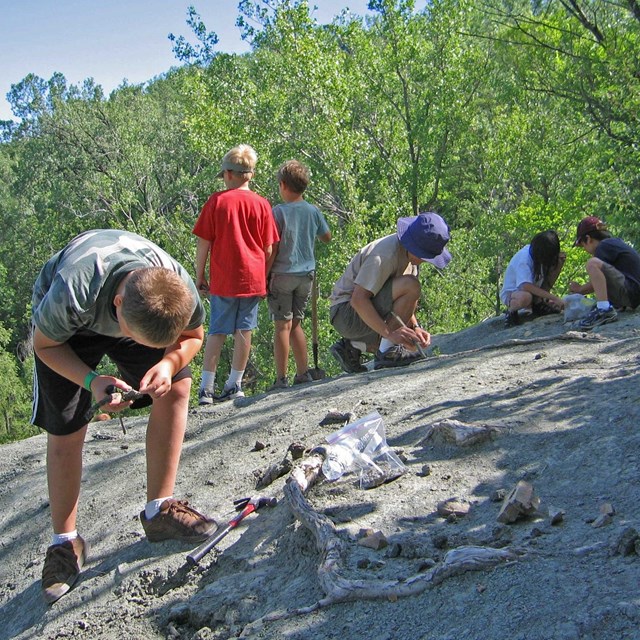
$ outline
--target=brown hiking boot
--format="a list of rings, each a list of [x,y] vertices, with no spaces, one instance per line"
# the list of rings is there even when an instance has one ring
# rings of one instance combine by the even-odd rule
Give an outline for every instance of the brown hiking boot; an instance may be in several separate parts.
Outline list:
[[[82,537],[78,536],[74,540],[48,547],[43,568],[41,585],[43,597],[46,603],[50,604],[56,601],[68,592],[77,580],[85,563],[88,547]]]
[[[147,519],[144,510],[139,514],[147,539],[151,542],[158,542],[166,540],[178,540],[188,542],[198,542],[206,540],[215,530],[217,526],[216,521],[201,514],[189,506],[187,501],[180,501],[173,499],[167,499],[161,505],[159,513],[151,519]]]

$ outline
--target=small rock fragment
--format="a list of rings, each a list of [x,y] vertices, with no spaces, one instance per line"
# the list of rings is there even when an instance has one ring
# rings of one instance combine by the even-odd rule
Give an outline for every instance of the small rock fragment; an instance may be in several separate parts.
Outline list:
[[[306,449],[303,443],[295,442],[290,444],[288,450],[291,454],[292,460],[297,460],[302,458]]]
[[[592,528],[598,528],[603,527],[609,525],[614,521],[611,515],[602,513],[592,523]]]
[[[540,499],[535,495],[533,486],[529,483],[525,481],[519,481],[516,486],[512,491],[505,499],[497,518],[498,522],[507,524],[515,522],[519,518],[523,516],[531,516],[538,512],[540,503]]]
[[[429,570],[433,568],[436,564],[435,560],[434,560],[430,558],[425,558],[420,564],[418,568],[418,573],[422,573]]]
[[[467,515],[470,509],[470,504],[457,498],[452,498],[441,502],[437,506],[437,511],[439,515],[446,518],[452,515],[459,517]]]
[[[640,542],[640,536],[635,528],[631,527],[627,527],[622,532],[616,541],[613,546],[613,554],[617,554],[625,556],[631,555],[638,552],[638,545]]]
[[[550,524],[554,526],[558,525],[563,522],[565,514],[565,510],[551,506],[550,505],[548,512],[549,516]]]
[[[362,546],[376,550],[382,549],[388,545],[388,541],[382,532],[377,531],[372,534],[359,539],[358,544]]]
[[[426,464],[422,466],[421,471],[416,474],[421,477],[425,477],[429,476],[432,472],[432,467],[428,464]]]
[[[602,504],[601,503],[599,510],[601,514],[606,515],[612,516],[615,515],[615,510],[611,503],[606,502]]]
[[[356,418],[355,414],[351,412],[341,412],[334,410],[330,410],[320,422],[319,425],[323,426],[331,424],[345,424],[355,420]]]

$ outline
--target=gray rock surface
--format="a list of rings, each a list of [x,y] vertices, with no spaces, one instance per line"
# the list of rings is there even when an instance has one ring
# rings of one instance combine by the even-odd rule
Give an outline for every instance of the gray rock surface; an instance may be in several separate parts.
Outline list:
[[[402,580],[439,564],[448,550],[468,544],[519,550],[519,561],[452,577],[414,597],[345,603],[261,626],[252,637],[326,640],[336,638],[467,640],[616,640],[640,637],[640,546],[629,532],[640,530],[640,313],[621,313],[619,321],[586,334],[573,333],[560,317],[544,317],[505,331],[498,317],[456,334],[434,336],[430,359],[406,368],[343,376],[191,412],[176,494],[222,521],[234,516],[232,500],[253,494],[259,473],[283,459],[294,441],[313,449],[340,425],[318,425],[331,409],[363,416],[376,410],[383,416],[388,443],[403,454],[409,472],[398,479],[365,492],[352,475],[313,487],[307,497],[317,511],[330,515],[346,545],[344,572],[349,579]],[[282,499],[277,506],[250,516],[194,569],[184,562],[188,549],[176,543],[148,544],[137,517],[144,504],[144,417],[128,418],[126,436],[115,420],[89,426],[78,528],[92,547],[87,568],[74,589],[50,608],[41,601],[39,580],[50,531],[46,484],[44,435],[0,447],[0,638],[224,639],[239,636],[247,624],[271,612],[312,605],[324,596],[316,573],[321,561],[312,534],[293,518],[282,493],[286,475],[261,491]],[[424,439],[431,424],[445,419],[500,426],[499,436],[465,447]],[[539,515],[509,524],[497,523],[500,490],[507,496],[520,479],[532,484],[540,501]],[[437,514],[438,503],[454,498],[470,505],[466,516],[447,519]],[[383,533],[389,546],[375,550],[358,545],[357,538],[363,528]],[[593,527],[604,502],[613,506],[610,525]],[[548,508],[563,512],[562,520],[552,525]]]

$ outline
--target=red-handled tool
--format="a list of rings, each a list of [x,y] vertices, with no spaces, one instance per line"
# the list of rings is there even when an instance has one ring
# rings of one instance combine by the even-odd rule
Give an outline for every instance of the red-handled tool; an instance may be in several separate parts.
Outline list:
[[[233,529],[246,517],[264,506],[273,507],[278,503],[275,497],[255,497],[253,498],[245,498],[234,501],[234,506],[240,513],[227,523],[221,527],[209,538],[193,551],[186,558],[188,563],[192,566],[196,566],[202,557],[208,553]]]

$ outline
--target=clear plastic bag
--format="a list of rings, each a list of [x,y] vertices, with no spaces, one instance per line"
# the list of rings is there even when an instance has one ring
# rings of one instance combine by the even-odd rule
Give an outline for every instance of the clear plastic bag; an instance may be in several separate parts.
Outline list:
[[[344,474],[353,471],[359,471],[361,487],[372,487],[399,476],[406,472],[406,467],[398,457],[387,444],[383,420],[379,413],[375,412],[346,425],[341,429],[327,436],[326,439],[329,444],[327,456],[322,467],[323,473],[328,480],[336,480]]]
[[[595,305],[595,301],[579,293],[564,295],[564,322],[571,322],[584,318]]]

